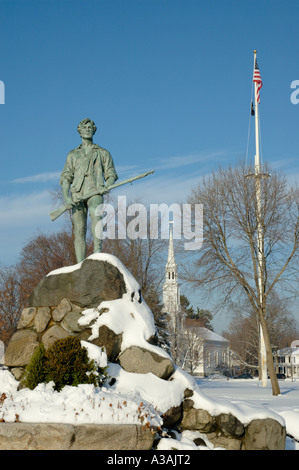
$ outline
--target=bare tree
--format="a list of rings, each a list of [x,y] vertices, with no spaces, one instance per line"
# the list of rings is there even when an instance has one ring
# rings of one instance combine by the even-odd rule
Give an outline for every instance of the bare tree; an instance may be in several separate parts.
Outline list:
[[[258,369],[258,355],[257,353],[259,345],[259,328],[256,313],[245,298],[245,302],[231,305],[231,311],[232,319],[227,330],[221,334],[230,341],[230,348],[234,351],[247,367]],[[292,341],[299,336],[298,325],[289,308],[289,302],[280,300],[276,295],[272,295],[268,302],[266,314],[267,323],[272,349],[279,349],[290,345]]]
[[[299,224],[299,203],[298,190],[289,188],[285,178],[273,171],[271,178],[262,180],[261,189],[261,212],[257,206],[254,180],[247,178],[249,171],[242,164],[236,167],[218,171],[206,178],[192,191],[188,202],[192,204],[203,204],[204,211],[203,220],[204,241],[198,257],[185,278],[194,286],[199,286],[218,291],[217,295],[221,295],[224,302],[236,296],[245,295],[256,314],[262,329],[265,343],[268,369],[271,381],[273,395],[278,395],[280,391],[274,367],[266,314],[268,300],[273,291],[294,292],[294,282],[298,277],[298,270]],[[261,273],[261,283],[259,276],[259,254],[257,236],[258,222],[262,227],[263,247]]]
[[[223,332],[223,336],[230,341],[230,349],[237,354],[238,359],[240,359],[245,366],[254,369],[258,369],[258,365],[259,331],[256,313],[253,314],[251,309],[251,315],[247,316],[240,315],[240,313],[235,313],[227,331]]]
[[[23,306],[22,301],[23,296],[22,285],[19,278],[18,270],[15,266],[11,266],[0,269],[0,340],[7,344],[10,338],[16,329],[21,311]]]
[[[105,225],[104,230],[103,251],[115,255],[127,268],[136,279],[140,285],[143,296],[152,309],[161,310],[162,305],[158,307],[159,303],[159,296],[164,278],[164,269],[166,261],[168,241],[160,238],[158,233],[153,233],[150,227],[150,221],[147,214],[143,214],[144,220],[143,228],[144,232],[140,229],[138,221],[138,207],[141,202],[138,198],[133,201],[128,201],[126,207],[121,209],[122,215],[118,214],[118,205],[116,200],[109,194],[109,203],[114,209],[110,215],[104,217],[104,225],[109,223],[111,218],[113,218],[114,232],[114,237],[105,236]],[[134,208],[137,212],[131,215],[127,215],[129,205]],[[124,217],[126,221],[126,227],[122,227],[122,222],[120,222]],[[128,230],[129,224],[133,225],[134,229],[130,231]],[[120,238],[120,224],[124,233]],[[132,224],[134,220],[138,222]],[[145,210],[145,205],[142,209]]]
[[[184,326],[182,349],[181,353],[183,357],[182,358],[182,368],[188,369],[192,376],[196,369],[199,365],[203,365],[206,359],[205,356],[205,344],[206,334],[204,328],[196,326],[202,324],[195,319],[194,320],[195,326],[192,326],[192,321],[185,321]]]
[[[167,329],[169,333],[170,353],[175,364],[180,367],[183,367],[186,362],[186,345],[185,341],[184,320],[184,313],[182,309],[174,315],[168,314],[167,317]]]

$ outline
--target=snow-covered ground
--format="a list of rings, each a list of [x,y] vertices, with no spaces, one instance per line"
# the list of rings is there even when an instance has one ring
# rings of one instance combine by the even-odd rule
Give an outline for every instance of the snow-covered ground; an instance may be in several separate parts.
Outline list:
[[[192,378],[182,371],[177,370],[174,375],[174,380],[170,382],[159,379],[151,374],[129,374],[116,365],[111,365],[111,373],[117,377],[118,386],[97,388],[91,385],[80,385],[76,387],[65,386],[60,392],[53,391],[53,383],[41,384],[34,390],[23,389],[17,392],[18,383],[7,369],[0,369],[0,421],[12,422],[16,421],[33,422],[90,423],[133,423],[159,427],[162,423],[160,411],[181,400],[182,395],[188,383],[194,383]],[[236,379],[197,379],[196,401],[200,401],[210,411],[220,412],[231,409],[244,423],[259,416],[280,416],[286,425],[287,433],[299,441],[299,380],[293,382],[289,379],[280,382],[281,395],[276,397],[272,396],[271,387],[264,388],[257,379],[242,380]],[[199,436],[187,431],[177,438],[182,442],[175,441],[175,448],[180,449],[195,449],[191,439]],[[299,443],[288,436],[286,443],[286,450],[299,450]],[[162,439],[158,449],[169,450],[174,443],[172,439]],[[161,383],[165,384],[165,390],[161,387]]]
[[[286,443],[286,450],[299,450],[299,433],[299,379],[292,381],[291,379],[279,380],[279,384],[281,393],[279,396],[273,396],[271,386],[269,381],[268,386],[264,388],[258,379],[230,379],[220,378],[218,379],[214,377],[213,379],[197,379],[198,387],[210,398],[219,400],[219,398],[237,405],[244,402],[252,406],[264,406],[270,410],[275,412],[284,418],[286,425],[287,434],[294,437],[296,441],[288,437]]]

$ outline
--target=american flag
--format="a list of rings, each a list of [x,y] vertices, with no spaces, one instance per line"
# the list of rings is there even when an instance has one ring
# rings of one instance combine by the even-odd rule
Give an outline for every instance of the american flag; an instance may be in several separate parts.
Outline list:
[[[260,103],[260,93],[259,95],[260,89],[261,89],[263,84],[262,82],[260,73],[259,68],[257,62],[257,60],[255,60],[254,72],[253,77],[253,82],[256,82],[257,84],[256,94],[257,99],[257,103]]]

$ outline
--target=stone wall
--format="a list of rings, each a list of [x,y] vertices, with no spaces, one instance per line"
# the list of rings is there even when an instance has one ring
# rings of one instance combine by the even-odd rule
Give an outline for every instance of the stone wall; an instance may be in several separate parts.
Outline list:
[[[20,379],[35,350],[42,341],[46,349],[58,339],[62,339],[71,336],[76,336],[80,339],[85,340],[90,336],[91,332],[90,328],[81,327],[78,323],[78,319],[81,317],[83,309],[66,298],[63,298],[57,306],[46,306],[25,308],[22,312],[16,333],[12,336],[5,353],[5,365],[10,368],[18,381]],[[110,338],[110,343],[117,347],[114,336]],[[115,354],[119,353],[116,350]]]
[[[0,450],[151,450],[159,441],[160,433],[153,429],[144,428],[140,425],[126,424],[89,424],[79,425],[55,423],[27,423],[0,423]],[[187,430],[200,431],[201,437],[194,437],[194,443],[198,446],[207,446],[207,441],[210,448],[223,448],[227,450],[285,450],[286,429],[278,422],[270,418],[253,420],[246,427],[230,414],[221,414],[215,417],[209,415],[206,410],[188,408],[187,414],[185,405],[185,412],[177,414],[177,424],[168,421],[169,430],[166,425],[163,429],[168,432],[170,438],[172,434],[172,429]]]
[[[0,450],[150,450],[153,445],[155,434],[139,425],[128,424],[126,425],[108,425],[110,424],[96,425],[89,424],[83,425],[78,425],[54,423],[0,423]]]

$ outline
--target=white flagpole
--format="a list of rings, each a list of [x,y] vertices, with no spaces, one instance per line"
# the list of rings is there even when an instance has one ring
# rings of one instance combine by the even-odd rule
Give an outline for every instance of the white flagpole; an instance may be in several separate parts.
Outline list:
[[[255,167],[256,192],[257,206],[257,226],[258,248],[258,254],[259,298],[260,306],[262,306],[263,298],[262,290],[263,288],[263,263],[264,247],[262,226],[261,219],[261,179],[262,177],[260,165],[259,138],[259,115],[258,111],[257,88],[257,83],[254,81],[255,95],[255,138],[256,144]],[[265,343],[261,325],[259,326],[260,332],[260,359],[262,386],[267,388],[267,361]],[[256,56],[256,49],[254,52],[254,68],[255,70]]]

